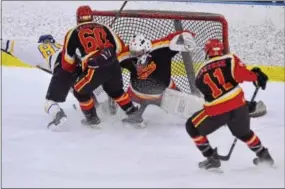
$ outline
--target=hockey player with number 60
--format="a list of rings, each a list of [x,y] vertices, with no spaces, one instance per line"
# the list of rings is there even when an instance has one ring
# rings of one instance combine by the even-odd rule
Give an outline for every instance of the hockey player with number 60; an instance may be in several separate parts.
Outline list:
[[[65,37],[62,58],[62,69],[71,73],[76,73],[77,65],[81,65],[82,74],[79,75],[78,78],[73,86],[74,90],[74,95],[77,99],[79,101],[80,107],[85,117],[82,121],[83,124],[92,125],[97,125],[101,122],[96,111],[93,91],[101,85],[106,93],[117,103],[128,116],[128,122],[140,123],[144,122],[140,117],[136,118],[137,107],[134,106],[128,94],[124,92],[123,87],[122,74],[119,63],[117,59],[117,54],[121,51],[123,44],[119,37],[108,26],[97,23],[93,21],[93,12],[89,6],[82,6],[77,9],[77,26],[68,31]],[[80,58],[81,62],[76,61],[76,57]]]
[[[195,82],[196,86],[204,96],[205,102],[203,109],[193,114],[186,122],[186,128],[187,132],[203,155],[203,156],[207,158],[205,161],[199,163],[199,167],[202,168],[207,169],[220,167],[221,163],[217,153],[217,149],[213,149],[206,136],[212,133],[220,127],[226,124],[229,128],[232,134],[238,139],[247,144],[247,146],[258,156],[252,161],[257,165],[261,163],[267,163],[272,165],[274,162],[267,148],[263,146],[259,138],[250,128],[250,120],[248,108],[245,101],[243,89],[238,84],[247,81],[254,82],[255,86],[260,87],[265,90],[268,77],[260,69],[255,67],[251,71],[247,70],[245,66],[237,56],[233,54],[223,54],[223,44],[217,39],[210,39],[205,46],[205,52],[209,58],[201,68],[197,71]]]

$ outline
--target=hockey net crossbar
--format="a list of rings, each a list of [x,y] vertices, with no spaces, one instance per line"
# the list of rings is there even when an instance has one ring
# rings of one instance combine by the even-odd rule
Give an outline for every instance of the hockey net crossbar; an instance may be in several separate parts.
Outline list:
[[[195,33],[195,39],[198,47],[204,47],[206,41],[211,38],[219,38],[223,43],[225,48],[223,52],[227,53],[229,52],[228,29],[228,25],[226,20],[223,15],[203,12],[191,12],[169,11],[147,10],[125,10],[120,13],[119,17],[115,22],[112,27],[115,33],[119,35],[123,41],[127,44],[133,35],[139,33],[144,34],[149,40],[155,40],[166,36],[170,33],[181,29],[190,31]],[[194,73],[202,66],[205,59],[204,49],[200,48],[187,54],[183,53],[178,53],[172,60],[172,78],[180,90],[187,93],[193,92]],[[93,11],[94,19],[95,21],[109,26],[117,13],[117,11]],[[124,84],[125,90],[129,83],[129,74],[124,70]]]

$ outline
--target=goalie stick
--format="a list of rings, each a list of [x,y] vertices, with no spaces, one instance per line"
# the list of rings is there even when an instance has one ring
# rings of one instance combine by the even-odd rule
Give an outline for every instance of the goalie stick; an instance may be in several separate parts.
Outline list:
[[[228,161],[230,158],[235,146],[236,146],[236,143],[238,139],[236,137],[233,142],[227,155],[218,155],[219,159],[223,161]],[[250,102],[251,104],[255,99],[255,98],[258,92],[260,87],[258,87],[260,86],[256,87],[253,95]]]

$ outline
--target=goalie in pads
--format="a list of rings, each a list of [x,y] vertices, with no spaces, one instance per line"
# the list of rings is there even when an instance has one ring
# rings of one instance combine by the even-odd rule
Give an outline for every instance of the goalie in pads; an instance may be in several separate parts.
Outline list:
[[[196,47],[194,39],[194,34],[188,31],[177,31],[179,32],[172,33],[161,39],[151,41],[147,39],[141,34],[137,34],[131,39],[129,43],[118,56],[121,67],[127,69],[130,73],[130,83],[127,91],[132,100],[140,104],[140,112],[142,115],[148,104],[154,104],[160,106],[167,111],[168,111],[167,107],[162,107],[161,104],[164,92],[166,88],[177,90],[179,90],[171,78],[171,62],[173,57],[179,52],[184,51],[182,52],[190,51],[191,49]],[[182,36],[185,42],[182,44],[178,44],[178,41]]]

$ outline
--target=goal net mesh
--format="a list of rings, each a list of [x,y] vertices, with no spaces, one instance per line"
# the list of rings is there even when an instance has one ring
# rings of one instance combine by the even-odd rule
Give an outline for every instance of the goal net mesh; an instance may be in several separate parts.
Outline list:
[[[182,12],[161,11],[125,10],[120,15],[113,24],[112,28],[116,34],[120,36],[123,41],[127,44],[133,35],[139,33],[144,34],[148,40],[153,40],[158,39],[166,36],[172,32],[178,31],[173,22],[178,22],[184,30],[188,30],[195,33],[195,38],[197,45],[202,48],[196,49],[191,52],[191,60],[192,58],[191,65],[195,73],[201,66],[205,59],[205,55],[203,49],[205,43],[208,39],[213,38],[219,39],[224,43],[225,49],[225,53],[229,52],[227,22],[223,16],[218,14],[206,13]],[[191,93],[189,79],[185,66],[189,66],[189,63],[183,62],[182,53],[178,53],[172,60],[172,78],[179,89],[184,92]],[[95,21],[106,25],[110,26],[117,12],[115,11],[93,11]],[[128,87],[130,75],[125,69],[123,73],[124,85],[124,89]]]

